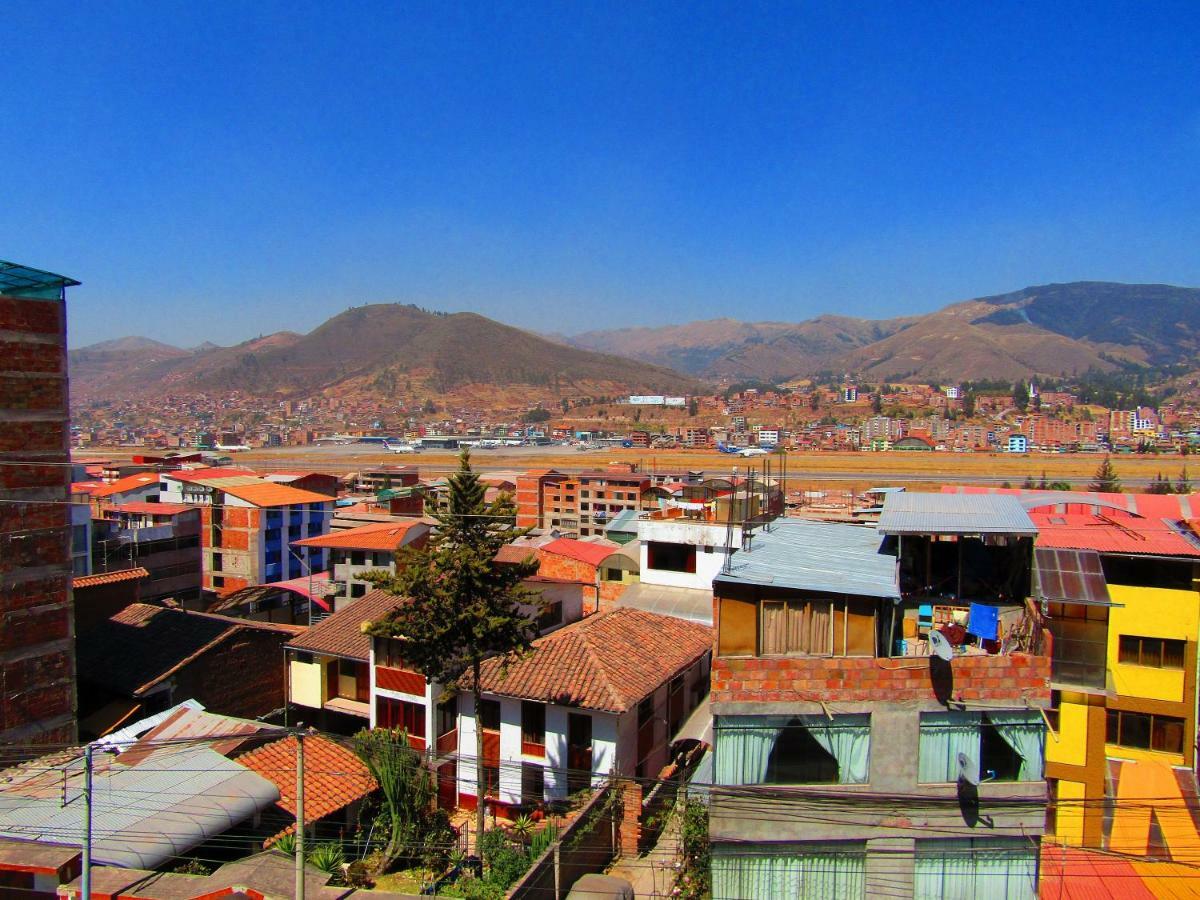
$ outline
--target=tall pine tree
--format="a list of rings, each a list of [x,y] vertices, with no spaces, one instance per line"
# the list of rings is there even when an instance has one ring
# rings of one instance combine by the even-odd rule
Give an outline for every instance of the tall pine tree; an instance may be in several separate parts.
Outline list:
[[[1088,485],[1088,490],[1095,492],[1116,493],[1121,491],[1120,481],[1108,455],[1106,455],[1093,477],[1093,481]]]
[[[460,469],[449,477],[449,503],[439,515],[435,535],[425,548],[401,550],[395,575],[373,580],[382,588],[408,600],[386,619],[369,624],[366,629],[371,635],[402,640],[404,662],[433,682],[450,684],[469,673],[474,712],[476,743],[476,830],[478,839],[484,828],[485,773],[479,676],[482,660],[492,657],[515,657],[529,648],[537,634],[537,620],[542,604],[540,595],[524,587],[521,581],[538,569],[532,555],[521,565],[499,565],[494,559],[501,546],[528,532],[514,528],[516,510],[510,495],[504,494],[489,504],[485,499],[486,487],[471,468],[469,450],[460,456]]]

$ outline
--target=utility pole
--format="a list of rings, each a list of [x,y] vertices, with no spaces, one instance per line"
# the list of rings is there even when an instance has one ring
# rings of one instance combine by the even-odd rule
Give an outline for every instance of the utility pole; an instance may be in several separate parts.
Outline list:
[[[90,743],[85,747],[84,756],[85,769],[84,776],[84,811],[85,815],[84,834],[82,848],[82,898],[91,899],[92,839],[92,791],[93,769],[93,747]]]
[[[298,900],[304,900],[305,894],[305,887],[304,838],[305,834],[304,821],[304,731],[298,730],[296,734],[297,742],[296,765],[296,831],[295,854],[295,884],[294,897]]]

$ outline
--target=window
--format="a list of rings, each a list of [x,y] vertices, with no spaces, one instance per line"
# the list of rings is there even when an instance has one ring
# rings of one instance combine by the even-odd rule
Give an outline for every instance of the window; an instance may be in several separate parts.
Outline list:
[[[719,603],[718,656],[752,656],[756,653],[757,604],[753,602],[729,597],[721,597]]]
[[[1043,779],[1044,722],[1038,712],[1025,710],[1010,711],[921,713],[920,720],[918,778],[919,783],[955,783],[959,777],[961,753],[972,774],[977,771],[979,779],[985,781],[1035,781]]]
[[[602,568],[602,580],[606,582],[620,582],[624,580],[623,572],[620,568],[608,567]]]
[[[836,715],[830,718],[822,714],[789,716],[719,716],[715,724],[715,782],[726,786],[823,783],[836,784],[866,784],[869,776],[870,714]]]
[[[1124,635],[1119,636],[1119,663],[1169,669],[1182,669],[1184,664],[1184,655],[1185,641],[1181,640]]]
[[[545,756],[545,706],[539,702],[523,701],[521,705],[521,719],[522,753],[532,755]]]
[[[215,571],[223,570],[223,554],[215,552],[212,555],[212,569]]]
[[[1182,753],[1184,742],[1184,720],[1180,718],[1146,713],[1109,709],[1106,714],[1106,743],[1127,747],[1172,753]]]
[[[379,568],[387,568],[393,563],[393,557],[391,553],[385,551],[383,552],[375,552],[373,555],[373,565]]]
[[[648,568],[669,571],[691,573],[696,573],[696,549],[694,545],[685,545],[651,541],[648,542],[647,561]]]
[[[361,566],[366,565],[366,555],[365,551],[355,550],[350,553],[350,564],[354,566]]]
[[[369,702],[370,689],[369,684],[369,672],[367,664],[355,660],[338,659],[337,666],[336,696],[360,702]]]
[[[212,587],[215,589],[223,588],[225,581],[224,577],[213,575],[212,578]]]
[[[397,639],[387,638],[377,638],[374,645],[375,653],[375,665],[384,667],[401,669],[405,667],[401,653],[403,642]]]
[[[724,898],[796,898],[802,897],[839,898],[865,898],[865,842],[832,842],[828,843],[799,843],[779,845],[713,844],[711,857],[712,896]]]
[[[437,710],[438,732],[439,736],[446,734],[456,729],[457,721],[457,703],[453,698],[451,700],[438,704]]]
[[[410,735],[421,738],[425,738],[425,709],[423,705],[387,697],[380,696],[376,697],[376,727],[391,729],[403,729]]]
[[[562,601],[555,601],[546,605],[539,615],[538,620],[538,630],[541,631],[561,625],[563,621],[562,606]]]
[[[809,600],[768,600],[761,603],[761,617],[760,654],[767,655],[875,656],[875,604],[869,601],[813,599]]]
[[[1033,897],[1037,895],[1037,847],[1030,840],[1022,838],[959,839],[917,840],[914,864],[914,900],[939,900],[946,897],[971,897],[986,898]]]
[[[522,780],[521,798],[523,804],[537,804],[543,802],[545,798],[545,769],[540,763],[523,763],[521,768]]]
[[[480,699],[480,721],[482,729],[499,731],[501,724],[501,709],[499,701],[487,699]]]
[[[350,583],[350,597],[355,599],[362,598],[367,593],[367,585],[362,583]]]

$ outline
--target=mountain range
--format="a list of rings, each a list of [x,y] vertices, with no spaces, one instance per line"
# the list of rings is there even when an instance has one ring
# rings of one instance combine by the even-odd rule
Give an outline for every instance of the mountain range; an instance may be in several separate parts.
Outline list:
[[[537,335],[472,313],[438,314],[400,303],[352,307],[305,335],[283,331],[224,348],[208,344],[188,350],[142,337],[126,337],[70,351],[72,396],[78,400],[237,390],[259,396],[302,397],[317,395],[404,398],[439,396],[498,406],[576,395],[596,396],[629,393],[693,393],[706,382],[757,380],[779,382],[823,372],[851,374],[869,381],[916,379],[932,382],[972,379],[1016,379],[1114,369],[1118,364],[1200,366],[1200,289],[1157,285],[1080,282],[1040,286],[956,303],[930,313],[880,320],[826,314],[798,323],[744,322],[729,318],[665,326],[587,332],[570,337]]]
[[[602,396],[633,392],[692,393],[700,386],[695,378],[655,365],[571,347],[472,313],[441,314],[402,304],[377,304],[351,308],[304,335],[286,331],[264,336],[230,347],[203,346],[190,351],[142,337],[126,337],[73,350],[69,354],[72,398],[77,401],[118,397],[144,398],[176,393],[241,391],[251,395],[288,397],[381,395],[389,398],[442,396],[524,403],[571,395]]]
[[[956,303],[931,313],[881,320],[825,315],[797,323],[763,322],[751,323],[722,319],[659,327],[584,332],[567,339],[576,347],[626,355],[708,379],[784,381],[820,372],[849,373],[874,381],[910,377],[926,381],[977,379],[1020,379],[1035,375],[1062,376],[1093,369],[1111,370],[1121,361],[1141,365],[1184,364],[1200,368],[1200,289],[1158,285],[1077,282],[1042,286]]]

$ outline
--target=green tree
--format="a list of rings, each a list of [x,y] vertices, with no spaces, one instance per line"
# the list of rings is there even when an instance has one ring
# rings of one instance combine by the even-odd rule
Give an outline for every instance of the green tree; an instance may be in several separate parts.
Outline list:
[[[1043,490],[1048,490],[1048,482],[1046,472],[1043,468],[1040,481],[1038,485],[1038,489]]]
[[[450,476],[446,509],[436,515],[438,526],[434,537],[425,548],[401,551],[396,574],[373,579],[378,586],[408,600],[387,618],[368,625],[368,634],[402,640],[404,661],[432,681],[450,685],[469,672],[476,724],[482,721],[479,681],[482,660],[491,657],[513,658],[528,650],[537,633],[536,623],[542,604],[539,595],[524,587],[521,580],[537,571],[532,559],[521,565],[498,565],[494,558],[501,547],[529,531],[514,528],[515,508],[511,496],[504,494],[489,504],[485,499],[485,487],[471,468],[469,450],[460,455],[460,469]],[[484,833],[484,757],[482,728],[476,727],[476,834]]]
[[[1174,491],[1169,480],[1164,478],[1163,474],[1159,471],[1148,487],[1147,492],[1151,494],[1162,495],[1170,494]]]
[[[976,399],[974,392],[966,392],[962,398],[962,413],[964,418],[972,418],[975,414]]]
[[[1178,480],[1175,486],[1175,492],[1178,494],[1190,494],[1192,489],[1186,465],[1184,465],[1180,472]]]
[[[551,417],[550,412],[542,407],[537,407],[526,412],[524,416],[524,421],[530,423],[540,423],[548,421]]]
[[[1116,493],[1121,491],[1121,483],[1108,455],[1106,455],[1093,476],[1093,480],[1088,486],[1089,491],[1097,492]]]
[[[423,765],[420,753],[410,746],[406,734],[401,730],[375,729],[361,731],[352,738],[353,747],[379,785],[388,822],[388,842],[384,848],[379,871],[384,872],[414,844],[429,814],[430,807],[436,792],[432,775]]]
[[[1027,409],[1029,401],[1028,389],[1023,382],[1015,382],[1012,386],[1011,395],[1014,406],[1020,411],[1023,412]]]
[[[871,404],[872,411],[876,414],[882,413],[882,393],[877,392],[872,395]]]
[[[699,404],[697,398],[693,398],[689,401],[688,412],[689,417],[695,418],[699,413]]]

